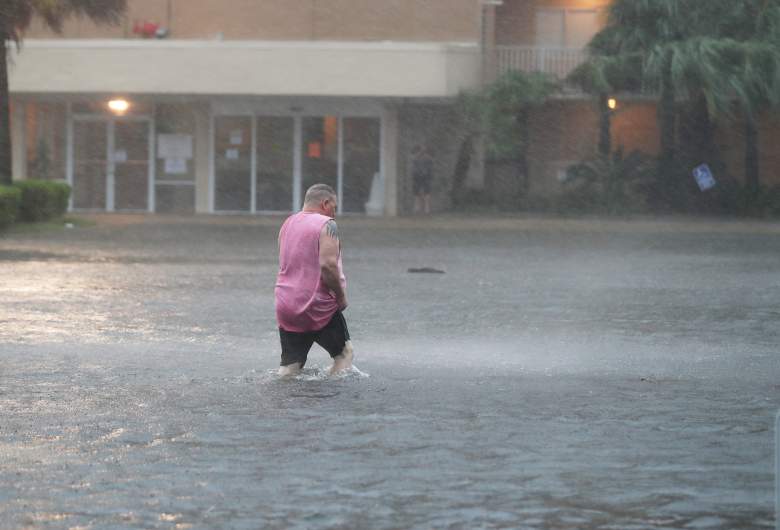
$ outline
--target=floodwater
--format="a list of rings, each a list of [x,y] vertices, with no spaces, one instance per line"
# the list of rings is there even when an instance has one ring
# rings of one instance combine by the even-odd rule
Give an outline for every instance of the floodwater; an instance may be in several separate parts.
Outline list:
[[[279,218],[98,216],[96,226],[0,235],[0,528],[330,528],[749,529],[773,527],[773,421],[780,404],[780,224],[688,221],[619,221],[528,219],[343,219],[340,224],[351,307],[346,311],[360,372],[327,379],[328,355],[315,345],[302,378],[280,381],[273,373],[280,355],[272,302]],[[409,274],[408,268],[441,268],[446,274]]]

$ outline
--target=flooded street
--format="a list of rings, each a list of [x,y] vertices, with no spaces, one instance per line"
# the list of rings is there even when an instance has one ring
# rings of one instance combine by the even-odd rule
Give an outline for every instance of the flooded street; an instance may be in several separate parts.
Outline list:
[[[780,224],[728,221],[609,221],[524,218],[340,219],[350,306],[346,312],[359,372],[331,380],[323,375],[329,356],[315,345],[303,376],[285,381],[274,376],[280,353],[273,306],[278,218],[114,216],[87,217],[94,225],[0,235],[0,528],[324,528],[737,529],[774,527],[774,419],[780,403]],[[440,268],[445,274],[411,274],[408,268]]]

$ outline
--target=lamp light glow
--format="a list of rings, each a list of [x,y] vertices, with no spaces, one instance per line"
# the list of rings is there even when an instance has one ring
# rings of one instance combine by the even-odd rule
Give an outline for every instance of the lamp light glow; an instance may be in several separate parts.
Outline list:
[[[617,100],[614,98],[609,98],[607,102],[607,105],[610,110],[615,110],[617,107]]]
[[[110,110],[116,114],[122,114],[126,113],[130,106],[129,102],[124,99],[113,99],[108,102],[108,106]]]

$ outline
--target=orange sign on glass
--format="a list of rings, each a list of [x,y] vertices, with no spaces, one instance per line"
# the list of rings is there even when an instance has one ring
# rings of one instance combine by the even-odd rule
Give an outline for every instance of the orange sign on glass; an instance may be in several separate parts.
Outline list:
[[[307,156],[310,158],[321,158],[321,142],[309,142],[307,150]]]

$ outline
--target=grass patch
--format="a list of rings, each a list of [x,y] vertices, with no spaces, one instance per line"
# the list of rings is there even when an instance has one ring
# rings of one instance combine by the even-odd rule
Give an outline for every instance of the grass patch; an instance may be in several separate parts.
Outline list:
[[[43,222],[17,222],[0,232],[7,234],[36,234],[67,230],[73,228],[86,228],[98,225],[95,221],[75,216],[65,216],[63,217]]]

